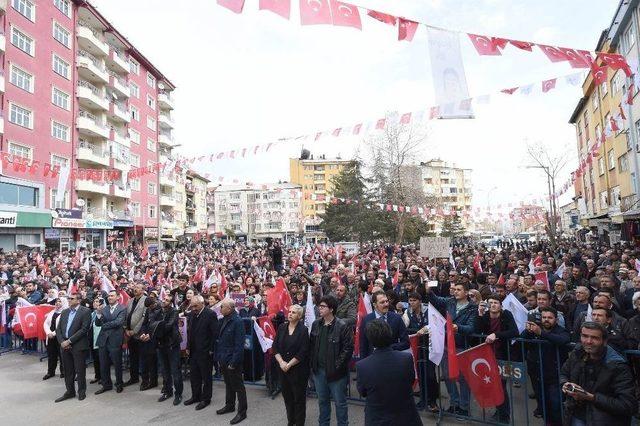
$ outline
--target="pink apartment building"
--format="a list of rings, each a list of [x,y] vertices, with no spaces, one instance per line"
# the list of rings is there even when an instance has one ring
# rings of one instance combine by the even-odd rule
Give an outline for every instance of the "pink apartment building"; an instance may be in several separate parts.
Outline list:
[[[0,95],[3,101],[0,123],[0,150],[33,161],[85,169],[118,169],[125,175],[132,168],[150,166],[172,159],[173,138],[171,113],[173,84],[87,1],[73,0],[0,0],[0,20],[3,30],[0,40],[0,53],[3,57],[3,74],[0,78]],[[161,173],[150,173],[135,179],[124,179],[113,182],[69,179],[64,196],[56,196],[58,178],[44,178],[40,174],[30,175],[5,167],[0,177],[0,248],[11,250],[18,246],[44,246],[73,248],[78,244],[90,247],[123,246],[134,241],[157,242],[161,233],[159,229],[161,198],[171,200],[176,179]]]

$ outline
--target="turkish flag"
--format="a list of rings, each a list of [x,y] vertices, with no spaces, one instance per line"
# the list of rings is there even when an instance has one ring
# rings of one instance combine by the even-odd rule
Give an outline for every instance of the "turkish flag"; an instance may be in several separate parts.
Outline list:
[[[259,10],[269,10],[276,14],[281,16],[286,19],[290,19],[290,10],[291,6],[290,4],[290,0],[259,0]]]
[[[362,30],[360,15],[357,6],[340,2],[336,0],[330,0],[331,12],[333,25],[338,26],[347,26],[356,28]]]
[[[287,289],[283,278],[278,278],[276,281],[275,287],[267,292],[267,304],[269,317],[275,315],[279,312],[282,311],[286,317],[288,313],[288,309],[292,303],[288,289]]]
[[[448,376],[450,380],[456,380],[459,375],[459,363],[458,356],[456,350],[455,337],[455,333],[453,329],[453,323],[451,315],[447,312],[446,321],[447,349],[448,365]]]
[[[401,17],[397,19],[399,19],[398,33],[398,40],[401,41],[403,40],[412,41],[418,26],[418,22],[411,21]]]
[[[384,23],[395,26],[396,24],[397,19],[395,16],[379,12],[373,10],[369,10],[368,15],[377,20]]]
[[[360,345],[359,343],[360,339],[360,334],[361,324],[364,318],[367,314],[367,310],[366,308],[364,299],[362,295],[360,295],[359,298],[357,314],[357,320],[355,333],[354,340],[354,356],[359,357]]]
[[[535,274],[535,279],[536,281],[540,280],[541,281],[545,284],[546,288],[546,290],[550,290],[549,282],[548,277],[546,272],[540,272]]]
[[[534,266],[538,267],[542,265],[543,263],[543,258],[541,256],[537,256],[533,261]]]
[[[506,284],[505,283],[505,279],[503,274],[501,273],[497,281],[497,284],[502,285]]]
[[[413,357],[414,367],[414,382],[413,386],[415,387],[418,382],[418,370],[419,342],[420,334],[414,334],[409,336],[409,340],[411,353]]]
[[[332,22],[331,13],[328,0],[300,0],[300,7],[301,25],[308,25],[331,24]]]
[[[343,128],[339,128],[335,129],[332,133],[332,136],[337,137],[339,136],[342,129]]]
[[[360,132],[362,127],[362,123],[358,123],[360,124],[355,125],[353,129],[353,133],[354,135],[358,135]]]
[[[386,119],[382,118],[384,119],[381,119],[377,120],[376,127],[374,128],[379,129],[383,129],[385,125]]]
[[[587,51],[581,51],[579,52],[573,49],[559,47],[558,49],[568,57],[568,60],[572,68],[590,68],[592,62],[587,60],[588,56],[590,59],[590,53]],[[585,52],[587,56],[585,56]]]
[[[527,42],[526,41],[508,40],[510,44],[522,50],[523,50],[531,52],[532,50],[533,43]]]
[[[631,69],[625,58],[621,54],[605,53],[601,53],[597,55],[606,65],[610,66],[613,70],[623,69],[628,78],[631,76]]]
[[[555,62],[568,61],[569,57],[557,47],[545,45],[538,44],[537,46],[541,49],[544,54],[548,57],[551,62]]]
[[[401,124],[409,124],[411,120],[411,114],[410,112],[402,115],[400,121]]]
[[[124,306],[127,306],[128,303],[131,298],[130,297],[126,292],[125,290],[121,289],[118,292],[119,305],[120,304]]]
[[[471,34],[467,34],[475,48],[480,55],[501,55],[500,51],[494,42],[491,38],[487,36]]]
[[[52,310],[56,308],[51,305],[44,304],[42,305],[20,307],[16,308],[16,315],[18,315],[20,324],[24,339],[28,339],[37,338],[44,341],[46,338],[43,327],[45,316]]]
[[[510,40],[502,38],[496,37],[492,37],[491,39],[493,44],[498,48],[500,49],[504,49],[509,41]]]
[[[620,131],[620,127],[617,122],[615,118],[612,115],[609,120],[610,120],[611,130],[615,132],[619,132]]]
[[[545,80],[542,83],[542,92],[545,93],[555,88],[557,79],[553,78],[555,79]]]
[[[480,255],[481,254],[477,253],[473,261],[473,266],[476,273],[481,273],[483,272],[481,264],[481,260]]]
[[[219,5],[224,7],[234,12],[235,13],[241,13],[244,5],[244,0],[216,0]]]
[[[257,320],[259,327],[264,331],[266,337],[272,340],[274,340],[276,335],[276,332],[272,323],[269,316],[264,316],[257,318]]]
[[[594,63],[591,68],[591,71],[594,81],[599,85],[606,83],[607,79],[607,69],[606,71],[607,66],[606,65],[600,66],[598,66]]]
[[[504,401],[504,393],[500,373],[492,347],[487,344],[482,344],[458,354],[458,360],[460,363],[462,373],[466,380],[473,395],[481,408],[494,407],[501,405]]]
[[[513,88],[505,89],[501,90],[501,92],[507,94],[512,95],[518,88],[519,87],[515,87]]]

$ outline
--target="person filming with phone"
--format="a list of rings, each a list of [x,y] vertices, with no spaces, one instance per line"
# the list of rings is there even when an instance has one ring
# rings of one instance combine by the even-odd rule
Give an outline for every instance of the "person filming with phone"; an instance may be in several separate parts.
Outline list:
[[[634,392],[634,380],[629,366],[623,357],[607,346],[607,329],[602,325],[592,321],[585,321],[580,328],[580,343],[575,349],[561,368],[560,379],[562,391],[567,397],[564,410],[565,424],[573,426],[602,425],[630,425],[631,419],[637,408],[637,404]]]

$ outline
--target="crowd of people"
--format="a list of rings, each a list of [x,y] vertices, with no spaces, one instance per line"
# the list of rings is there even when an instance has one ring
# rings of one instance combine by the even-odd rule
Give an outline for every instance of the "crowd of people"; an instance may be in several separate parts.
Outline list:
[[[428,359],[429,343],[428,305],[451,318],[454,337],[446,349],[458,352],[483,342],[491,345],[498,360],[525,362],[536,404],[534,415],[551,425],[629,424],[638,411],[640,357],[634,357],[640,343],[640,250],[628,246],[562,241],[553,247],[546,243],[503,244],[497,250],[469,244],[453,245],[450,258],[432,259],[421,256],[415,245],[363,244],[355,254],[333,245],[294,246],[200,243],[152,252],[136,246],[123,250],[91,250],[0,253],[0,300],[5,311],[5,336],[20,335],[19,327],[11,329],[18,307],[42,304],[53,305],[43,324],[49,366],[43,380],[54,378],[57,368],[67,388],[57,402],[87,396],[86,359],[92,359],[97,395],[138,384],[141,392],[161,386],[158,400],[193,406],[200,411],[212,402],[212,378],[223,377],[226,401],[216,414],[235,413],[231,425],[245,420],[248,408],[244,380],[258,381],[265,373],[283,395],[288,425],[304,425],[309,386],[317,393],[320,425],[330,425],[333,404],[338,425],[348,425],[347,387],[354,371],[360,396],[366,398],[366,424],[422,425],[418,409],[464,417],[470,416],[472,396],[464,377],[448,378],[446,352],[439,367]],[[246,335],[252,335],[253,322],[265,316],[276,331],[270,351],[246,350]],[[508,424],[513,409],[505,384],[505,401],[494,410],[493,421]],[[416,374],[408,336],[420,335],[422,345]],[[442,408],[439,381],[444,380],[450,406]],[[283,283],[288,302],[281,306],[282,294],[273,302],[278,283]],[[184,372],[189,375],[190,396],[183,401]],[[518,310],[528,312],[524,322],[514,311],[512,300],[519,302]],[[34,347],[33,339],[23,340],[24,348]],[[369,303],[366,316],[361,314],[362,303]],[[124,382],[127,363],[129,378]]]

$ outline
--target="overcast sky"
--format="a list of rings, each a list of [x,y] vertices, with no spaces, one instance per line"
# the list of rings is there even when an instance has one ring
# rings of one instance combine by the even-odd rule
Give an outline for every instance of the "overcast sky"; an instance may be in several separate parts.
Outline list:
[[[296,0],[290,21],[258,8],[258,0],[246,0],[244,12],[239,16],[217,5],[214,0],[191,0],[177,3],[169,0],[91,0],[106,17],[176,85],[175,133],[183,156],[199,155],[269,142],[280,137],[312,133],[383,117],[387,111],[414,111],[434,104],[426,29],[420,26],[412,43],[397,42],[397,30],[363,15],[361,32],[351,28],[327,26],[300,27]],[[539,199],[546,193],[546,181],[540,171],[527,169],[526,142],[539,142],[556,152],[566,152],[572,159],[557,185],[562,185],[577,165],[574,128],[567,122],[581,95],[581,88],[562,85],[552,92],[510,96],[497,94],[500,89],[532,83],[574,72],[567,63],[550,63],[538,49],[531,53],[508,47],[501,57],[479,56],[465,35],[460,36],[470,96],[493,93],[490,103],[475,109],[476,119],[432,121],[422,155],[424,161],[436,157],[474,170],[474,206],[479,207]],[[353,3],[446,28],[593,51],[601,31],[608,27],[618,4],[617,0],[396,0],[392,1],[358,0]],[[243,160],[224,160],[211,164],[200,163],[195,168],[203,173],[258,182],[288,180],[288,157],[297,156],[302,144],[291,143],[274,148],[270,153]],[[315,154],[348,157],[366,141],[349,138],[326,139],[304,145]]]

